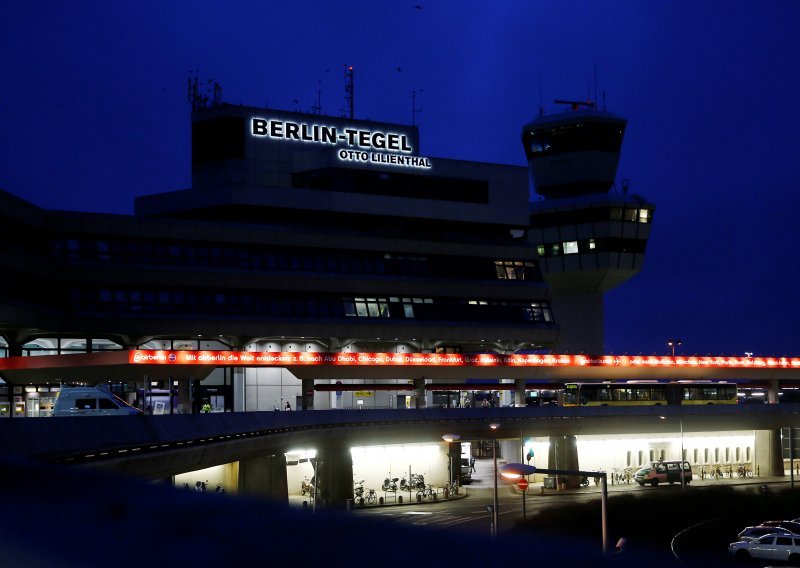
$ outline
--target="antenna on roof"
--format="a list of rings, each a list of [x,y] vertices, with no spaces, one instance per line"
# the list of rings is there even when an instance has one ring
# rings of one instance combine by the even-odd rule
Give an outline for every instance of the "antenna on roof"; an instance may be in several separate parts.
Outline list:
[[[539,116],[543,116],[544,114],[543,106],[542,93],[542,83],[541,74],[539,77],[539,107],[540,105],[539,112]]]
[[[416,114],[421,111],[421,107],[416,107],[416,98],[417,92],[415,89],[412,93],[412,126],[417,126],[416,119]],[[424,90],[420,89],[419,91],[420,93]]]
[[[354,71],[352,65],[345,65],[345,103],[349,110],[349,118],[354,120]]]
[[[322,114],[321,101],[321,80],[318,80],[318,87],[317,98],[315,102],[311,108],[313,114]]]
[[[190,103],[193,111],[209,107],[218,106],[222,104],[222,92],[221,85],[212,79],[208,80],[205,86],[205,92],[201,92],[200,89],[198,70],[189,70],[189,76],[187,82],[187,99]]]

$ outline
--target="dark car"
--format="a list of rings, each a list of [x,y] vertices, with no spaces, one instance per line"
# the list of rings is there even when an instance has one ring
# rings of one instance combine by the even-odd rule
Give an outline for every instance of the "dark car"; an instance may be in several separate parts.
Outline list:
[[[785,520],[775,520],[771,521],[766,521],[761,523],[762,526],[773,527],[777,527],[784,528],[790,531],[795,534],[800,534],[800,522]]]
[[[759,525],[757,526],[748,526],[737,534],[738,540],[754,540],[767,534],[781,533],[788,534],[794,534],[790,530],[779,527]]]

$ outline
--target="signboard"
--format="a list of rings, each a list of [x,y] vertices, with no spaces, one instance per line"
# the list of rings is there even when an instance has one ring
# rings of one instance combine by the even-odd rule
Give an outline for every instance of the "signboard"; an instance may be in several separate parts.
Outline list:
[[[517,482],[517,486],[520,490],[524,491],[528,490],[529,484],[529,482],[523,477],[521,477]]]
[[[278,118],[251,117],[250,122],[250,135],[256,138],[286,141],[294,141],[337,148],[336,155],[339,161],[364,163],[383,167],[388,166],[428,170],[432,168],[431,158],[415,155],[411,142],[413,137],[408,132],[376,130],[360,128],[356,126],[343,126],[295,121]]]
[[[596,367],[619,368],[710,368],[796,369],[800,371],[800,358],[770,357],[713,357],[627,356],[605,355],[600,356],[543,354],[494,354],[490,353],[468,354],[404,353],[294,352],[205,351],[134,350],[127,352],[130,364],[261,366],[308,366],[321,365],[344,366],[419,366],[483,367],[490,366],[504,367]],[[7,363],[17,359],[31,359],[30,358],[6,358]],[[13,368],[12,364],[2,368]]]
[[[354,391],[354,396],[359,397],[370,397],[374,395],[374,391]]]

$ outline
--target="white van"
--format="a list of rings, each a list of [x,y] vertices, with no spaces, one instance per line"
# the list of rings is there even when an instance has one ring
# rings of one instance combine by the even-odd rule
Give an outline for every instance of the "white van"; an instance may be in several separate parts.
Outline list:
[[[141,415],[142,411],[131,406],[108,390],[100,387],[62,387],[54,406],[54,416],[101,416],[124,415]]]

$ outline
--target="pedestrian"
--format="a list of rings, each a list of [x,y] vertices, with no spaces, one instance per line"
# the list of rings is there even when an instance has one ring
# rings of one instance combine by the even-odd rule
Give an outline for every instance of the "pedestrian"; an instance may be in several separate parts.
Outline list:
[[[285,411],[290,411],[292,410],[289,402],[287,401],[285,405]]]
[[[475,460],[476,461],[474,457],[471,457],[470,460],[471,472],[476,472],[475,464]]]

